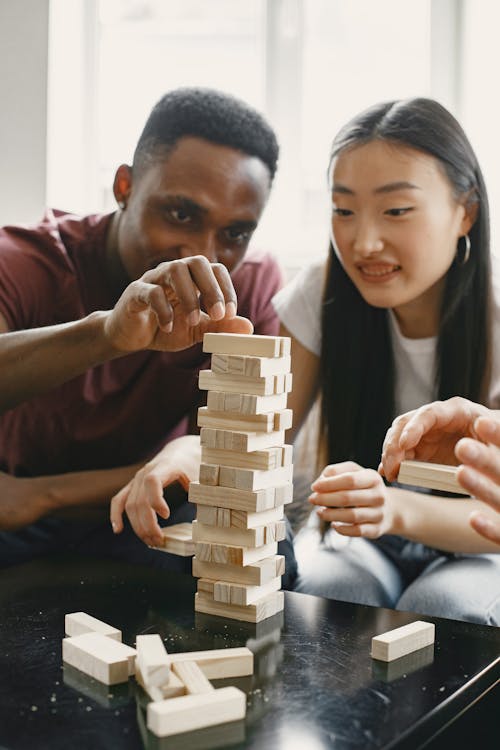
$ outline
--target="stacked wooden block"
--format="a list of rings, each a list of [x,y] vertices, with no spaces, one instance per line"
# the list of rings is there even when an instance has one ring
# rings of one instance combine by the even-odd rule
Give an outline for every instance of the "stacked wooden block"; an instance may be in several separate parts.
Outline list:
[[[199,578],[195,604],[195,611],[251,622],[258,622],[282,610],[281,576],[284,572],[284,557],[277,555],[277,543],[285,537],[284,505],[292,501],[292,446],[285,444],[285,430],[292,425],[292,411],[286,408],[287,396],[292,384],[290,369],[290,338],[221,334],[205,334],[204,351],[212,354],[211,370],[200,372],[199,388],[208,390],[207,406],[199,409],[198,420],[202,450],[199,482],[191,482],[188,500],[197,504],[197,520],[193,522],[193,540],[195,547],[193,575]]]

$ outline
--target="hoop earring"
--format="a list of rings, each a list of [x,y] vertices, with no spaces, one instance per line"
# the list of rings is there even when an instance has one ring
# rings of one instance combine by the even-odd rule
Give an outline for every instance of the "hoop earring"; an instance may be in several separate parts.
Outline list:
[[[468,234],[467,234],[463,236],[463,237],[465,244],[465,248],[463,257],[461,261],[460,262],[461,265],[466,265],[470,257],[471,245],[470,239]]]
[[[126,204],[124,200],[120,200],[116,202],[121,210],[125,210],[126,206]]]

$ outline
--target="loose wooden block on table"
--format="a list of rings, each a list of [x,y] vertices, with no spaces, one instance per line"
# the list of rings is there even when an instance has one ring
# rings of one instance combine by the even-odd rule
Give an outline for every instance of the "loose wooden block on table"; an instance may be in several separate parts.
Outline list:
[[[135,666],[136,650],[118,641],[94,632],[89,632],[84,634],[63,639],[62,646],[63,661],[105,684],[111,685],[127,681],[129,676],[135,674]]]
[[[275,542],[282,541],[286,535],[286,526],[284,520],[277,521],[263,526],[252,529],[241,529],[203,524],[198,520],[193,522],[193,542],[212,542],[218,544],[241,545],[245,547],[258,547]]]
[[[272,376],[249,378],[244,376],[216,374],[211,370],[201,370],[199,373],[199,387],[201,390],[218,391],[228,393],[248,394],[252,395],[261,396],[277,395],[290,392],[292,389],[292,374],[288,373],[284,375],[270,375]]]
[[[231,354],[248,356],[267,357],[282,357],[290,354],[290,349],[291,341],[289,337],[276,337],[260,335],[232,334],[219,333],[221,334],[205,333],[203,343],[203,351],[208,353],[217,354]]]
[[[405,484],[423,487],[458,494],[468,495],[469,493],[463,489],[456,478],[457,468],[456,466],[409,460],[401,461],[400,470],[398,476],[398,482]]]
[[[375,659],[386,661],[391,661],[424,647],[428,646],[434,642],[435,636],[435,624],[421,621],[416,621],[409,624],[377,636],[372,639],[372,645],[371,656]]]
[[[247,377],[262,377],[279,374],[285,374],[289,372],[291,367],[291,359],[290,355],[274,358],[239,355],[217,354],[213,354],[211,361],[211,368],[214,373],[221,374],[234,374],[243,375]]]
[[[207,693],[195,695],[187,695],[159,702],[153,702],[147,706],[147,728],[160,738],[228,722],[236,721],[245,717],[246,709],[246,694],[234,687],[224,687]]]
[[[293,446],[289,445],[282,446],[276,446],[244,454],[233,451],[202,446],[201,461],[206,464],[232,466],[238,468],[243,468],[261,470],[270,470],[292,464]]]
[[[122,638],[122,634],[120,630],[84,612],[76,612],[74,613],[69,613],[65,615],[65,634],[68,636],[75,636],[90,632],[95,632],[121,642]]]
[[[281,586],[281,577],[277,577],[262,586],[252,586],[241,584],[237,584],[224,581],[217,581],[206,578],[202,578],[198,581],[197,590],[200,594],[205,594],[212,598],[216,602],[220,602],[244,606],[255,603],[262,598],[273,592],[280,590]]]
[[[192,540],[192,534],[191,523],[181,523],[169,526],[161,529],[163,539],[163,543],[155,549],[185,557],[194,555],[194,546]]]
[[[250,432],[225,430],[214,428],[202,427],[200,433],[200,442],[202,447],[247,453],[283,445],[285,434],[283,430],[266,433]]]
[[[207,408],[211,410],[230,414],[245,415],[245,417],[261,415],[280,411],[286,408],[287,402],[287,393],[265,396],[260,396],[252,394],[232,393],[217,391],[209,391],[207,395]]]
[[[197,520],[206,525],[224,528],[247,529],[253,529],[279,521],[284,518],[284,506],[278,506],[266,511],[254,512],[238,511],[214,506],[202,505],[197,506]]]
[[[136,649],[137,651],[136,664],[139,668],[145,684],[158,687],[165,684],[169,681],[170,673],[170,662],[169,657],[162,640],[159,634],[143,634],[136,637]]]
[[[159,701],[171,698],[186,694],[186,689],[184,683],[171,671],[168,681],[161,686],[147,685],[144,681],[140,669],[136,660],[136,670],[135,677],[138,682],[153,701]]]
[[[218,616],[255,623],[268,618],[280,611],[284,608],[284,595],[282,591],[276,591],[260,599],[255,603],[244,606],[230,604],[214,601],[214,599],[205,593],[195,593],[195,611]]]
[[[190,482],[188,497],[189,502],[201,505],[211,505],[222,508],[252,512],[265,511],[291,502],[293,493],[293,484],[289,484],[258,490],[242,490],[217,486],[203,485],[197,482]]]
[[[215,649],[202,651],[182,652],[171,654],[172,664],[180,662],[195,662],[209,680],[251,675],[253,673],[254,659],[252,651],[245,647],[238,647],[234,648]]]
[[[184,684],[187,694],[201,694],[213,691],[213,687],[194,659],[189,661],[176,661],[172,667],[173,671],[180,680]]]
[[[241,566],[209,562],[200,560],[196,557],[193,558],[192,572],[195,577],[212,579],[249,585],[261,586],[267,583],[276,577],[284,575],[285,571],[285,558],[281,555],[275,555],[243,567]]]
[[[277,542],[263,545],[256,548],[233,545],[208,542],[197,542],[195,545],[195,554],[200,561],[246,566],[277,553]]]
[[[271,412],[266,414],[250,415],[244,417],[240,414],[232,412],[221,412],[212,410],[207,407],[200,407],[198,410],[197,425],[201,427],[206,427],[234,431],[245,431],[263,433],[275,432],[288,429],[292,426],[293,416],[292,410],[286,409],[276,412]]]

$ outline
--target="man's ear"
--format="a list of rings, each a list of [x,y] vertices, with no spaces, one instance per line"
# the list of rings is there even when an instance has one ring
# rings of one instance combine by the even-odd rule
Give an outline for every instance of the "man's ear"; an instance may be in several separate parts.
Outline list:
[[[125,164],[121,164],[118,168],[116,172],[113,184],[113,193],[120,209],[125,210],[129,199],[132,188],[132,171],[131,167]]]

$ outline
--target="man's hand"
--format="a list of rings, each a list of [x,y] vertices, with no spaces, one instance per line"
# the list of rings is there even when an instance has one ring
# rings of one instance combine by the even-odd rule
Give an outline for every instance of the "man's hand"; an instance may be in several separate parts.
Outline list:
[[[464,437],[476,437],[474,426],[476,418],[489,412],[487,408],[460,397],[454,397],[444,401],[437,401],[400,416],[393,422],[385,437],[379,471],[390,481],[396,481],[401,461],[406,459],[448,464],[456,464],[455,447],[457,441]]]
[[[200,446],[199,436],[186,436],[177,439],[166,445],[164,449],[141,469],[136,474],[133,479],[112,498],[110,510],[110,519],[114,533],[121,533],[123,529],[123,513],[126,513],[135,532],[148,546],[160,546],[163,539],[156,515],[166,520],[170,514],[170,510],[162,495],[165,487],[177,481],[187,490],[191,481],[199,478]]]
[[[38,520],[50,510],[49,503],[41,490],[41,481],[37,479],[17,478],[5,473],[0,473],[0,531],[14,531],[31,524]]]
[[[491,506],[495,510],[500,514],[500,420],[492,417],[480,417],[474,423],[474,431],[478,439],[464,438],[457,443],[455,450],[456,457],[461,464],[457,473],[457,477],[461,485],[472,495]],[[469,522],[473,529],[486,538],[500,545],[500,515],[498,520],[490,519],[483,513],[476,511],[470,515]]]
[[[202,341],[204,332],[253,333],[252,323],[244,318],[236,317],[237,303],[235,291],[228,270],[221,264],[212,264],[203,256],[196,256],[159,264],[125,289],[113,310],[108,313],[104,325],[104,332],[112,347],[119,353],[148,349],[167,351],[179,351]]]

